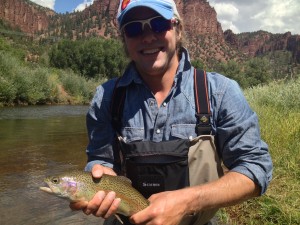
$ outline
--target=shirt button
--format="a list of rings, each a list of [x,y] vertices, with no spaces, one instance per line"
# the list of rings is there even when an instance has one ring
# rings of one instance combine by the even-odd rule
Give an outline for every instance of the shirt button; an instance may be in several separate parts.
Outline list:
[[[154,106],[155,104],[156,103],[152,100],[151,102],[150,100],[150,106]]]
[[[166,107],[167,105],[166,101],[165,103],[164,101],[163,106]]]
[[[157,129],[156,132],[158,134],[160,134],[161,130],[160,132],[160,129]]]

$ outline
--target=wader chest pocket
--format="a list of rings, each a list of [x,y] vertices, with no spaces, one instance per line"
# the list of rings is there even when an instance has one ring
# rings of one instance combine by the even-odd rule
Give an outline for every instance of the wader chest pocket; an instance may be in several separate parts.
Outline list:
[[[147,198],[151,196],[152,194],[165,191],[175,190],[189,186],[188,150],[189,145],[187,140],[176,140],[174,141],[169,141],[156,143],[154,142],[138,142],[125,144],[123,143],[122,149],[125,160],[125,166],[126,176],[132,181],[132,185],[138,190]]]

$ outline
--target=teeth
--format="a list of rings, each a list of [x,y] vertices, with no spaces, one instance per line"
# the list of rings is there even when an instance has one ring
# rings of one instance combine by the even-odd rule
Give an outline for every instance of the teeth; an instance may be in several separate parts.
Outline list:
[[[145,50],[144,49],[143,54],[151,54],[156,53],[161,50],[158,48],[157,49],[153,49]]]

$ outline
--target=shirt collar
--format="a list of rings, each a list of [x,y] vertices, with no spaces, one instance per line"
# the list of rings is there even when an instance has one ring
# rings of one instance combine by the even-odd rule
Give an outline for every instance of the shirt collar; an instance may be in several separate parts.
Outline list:
[[[187,50],[183,47],[182,46],[181,53],[181,57],[178,68],[176,73],[175,80],[175,84],[179,78],[180,79],[181,79],[183,72],[187,71],[191,69],[191,66],[189,54]]]
[[[136,83],[140,83],[139,84],[143,82],[137,71],[135,67],[134,62],[130,62],[124,72],[118,84],[118,86],[129,86],[132,82]]]
[[[190,57],[188,51],[183,47],[182,46],[181,53],[181,58],[179,64],[178,71],[177,69],[177,74],[187,71],[191,69]]]

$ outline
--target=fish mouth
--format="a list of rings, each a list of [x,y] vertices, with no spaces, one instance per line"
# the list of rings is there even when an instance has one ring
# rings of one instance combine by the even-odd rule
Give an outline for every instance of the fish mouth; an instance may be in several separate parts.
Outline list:
[[[40,187],[39,189],[45,192],[50,194],[54,194],[54,192],[48,187]]]

